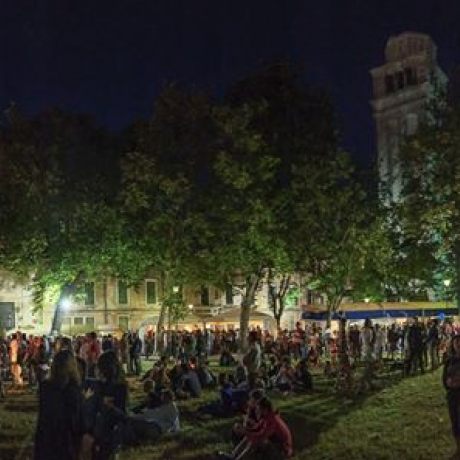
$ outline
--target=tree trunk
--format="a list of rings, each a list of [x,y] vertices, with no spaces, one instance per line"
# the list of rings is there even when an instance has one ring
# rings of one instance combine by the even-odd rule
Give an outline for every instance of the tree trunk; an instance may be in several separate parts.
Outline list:
[[[105,279],[103,283],[103,287],[104,307],[104,324],[107,325],[108,323],[108,292],[107,279]]]
[[[249,299],[245,297],[241,305],[240,316],[240,335],[239,340],[240,344],[239,348],[241,353],[245,352],[247,348],[247,338],[248,334],[250,313],[251,303]]]
[[[332,310],[332,305],[329,303],[327,303],[327,311],[326,324],[326,328],[330,328],[331,327],[332,315],[333,311]]]
[[[160,312],[157,324],[157,328],[155,336],[155,348],[160,355],[163,350],[164,341],[163,334],[163,329],[165,321],[166,311],[166,305],[162,303],[160,308]]]
[[[54,310],[52,325],[51,330],[51,334],[55,333],[60,335],[62,327],[62,318],[63,314],[62,301],[67,298],[71,291],[71,285],[64,285],[61,289],[59,297]]]
[[[455,284],[454,291],[456,295],[456,299],[458,315],[460,315],[460,242],[455,243],[455,281],[454,279]],[[448,296],[447,298],[448,293],[446,291],[446,303],[447,305]]]
[[[160,355],[163,350],[164,346],[163,329],[164,328],[166,312],[167,308],[166,303],[163,301],[162,300],[160,310],[155,337],[155,348]],[[161,295],[163,300],[165,296],[166,291],[166,287],[165,276],[161,276]]]

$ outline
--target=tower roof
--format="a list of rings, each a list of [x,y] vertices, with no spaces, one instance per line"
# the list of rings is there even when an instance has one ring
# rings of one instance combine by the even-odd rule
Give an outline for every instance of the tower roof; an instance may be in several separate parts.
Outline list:
[[[385,58],[388,63],[402,60],[410,56],[421,54],[429,55],[434,60],[436,59],[437,47],[429,35],[413,32],[405,32],[398,35],[390,37],[387,42],[385,50]]]

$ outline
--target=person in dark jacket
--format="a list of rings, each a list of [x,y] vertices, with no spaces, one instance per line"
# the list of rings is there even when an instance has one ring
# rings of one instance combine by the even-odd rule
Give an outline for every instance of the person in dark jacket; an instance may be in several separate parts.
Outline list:
[[[443,383],[447,393],[447,400],[453,436],[455,438],[457,449],[456,455],[460,459],[460,336],[455,336],[451,342],[449,356],[444,365],[443,374]]]
[[[106,460],[121,447],[123,427],[126,417],[128,398],[128,387],[124,377],[121,365],[114,351],[110,350],[101,354],[97,363],[100,380],[87,380],[86,384],[90,390],[90,394],[85,401],[85,439],[84,446],[85,452],[92,450],[92,460]]]
[[[132,365],[132,371],[138,376],[140,376],[142,371],[141,362],[142,342],[139,337],[137,333],[133,333],[132,340],[129,352],[130,354],[130,358]]]
[[[65,350],[57,353],[54,358],[49,379],[42,382],[39,391],[39,408],[34,447],[34,460],[78,460],[83,433],[83,419],[82,415],[83,397],[76,360],[71,351]]]
[[[407,338],[408,342],[409,350],[409,373],[416,374],[419,366],[422,374],[424,373],[424,365],[423,354],[424,344],[423,331],[417,317],[414,317],[413,322],[409,329]]]

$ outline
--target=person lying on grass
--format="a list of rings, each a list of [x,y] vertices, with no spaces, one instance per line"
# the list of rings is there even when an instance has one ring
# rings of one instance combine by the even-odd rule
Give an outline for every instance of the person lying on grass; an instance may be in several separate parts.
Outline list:
[[[290,458],[293,454],[293,450],[292,435],[290,429],[282,419],[278,413],[274,411],[271,401],[267,397],[263,397],[257,404],[257,416],[258,420],[253,427],[248,427],[243,431],[244,436],[242,440],[236,447],[231,454],[220,453],[219,458],[227,460],[240,460],[253,458],[256,453],[262,456],[264,452],[270,452],[270,458],[275,457],[281,459]]]
[[[173,393],[169,390],[162,390],[160,398],[160,406],[153,408],[145,407],[138,413],[128,417],[125,429],[124,438],[126,443],[132,445],[147,441],[154,441],[166,433],[178,432],[180,429],[180,422],[179,411],[174,401]]]

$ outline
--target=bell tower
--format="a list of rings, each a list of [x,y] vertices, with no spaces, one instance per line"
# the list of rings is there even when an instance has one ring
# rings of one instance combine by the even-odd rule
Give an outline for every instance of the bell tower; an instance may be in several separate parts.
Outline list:
[[[426,106],[429,99],[433,94],[435,84],[444,85],[447,79],[437,62],[437,47],[428,35],[410,32],[406,32],[396,36],[390,37],[385,47],[385,63],[379,67],[375,68],[370,71],[373,81],[373,98],[371,102],[376,126],[379,177],[380,183],[380,194],[385,203],[396,202],[400,200],[402,185],[402,173],[400,159],[400,147],[404,136],[414,134],[426,111]]]

